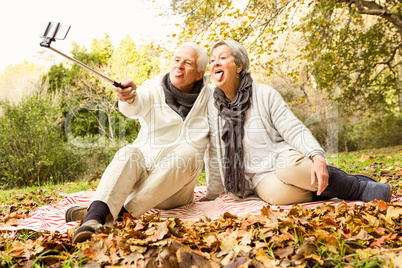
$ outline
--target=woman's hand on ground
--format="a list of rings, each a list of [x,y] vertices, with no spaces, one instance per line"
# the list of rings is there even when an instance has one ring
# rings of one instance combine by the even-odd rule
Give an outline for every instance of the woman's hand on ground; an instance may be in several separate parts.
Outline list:
[[[312,157],[313,163],[311,167],[311,184],[313,184],[317,181],[318,182],[318,186],[317,195],[321,195],[321,194],[325,189],[328,186],[329,178],[326,162],[325,157],[321,155],[315,155]]]

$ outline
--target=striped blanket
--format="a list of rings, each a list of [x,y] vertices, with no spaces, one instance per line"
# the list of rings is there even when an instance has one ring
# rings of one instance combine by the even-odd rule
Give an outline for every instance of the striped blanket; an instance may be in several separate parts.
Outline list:
[[[268,204],[259,199],[255,199],[240,201],[235,201],[227,195],[223,194],[218,198],[212,201],[204,202],[198,202],[197,200],[205,195],[206,191],[206,186],[199,186],[194,189],[195,198],[193,203],[177,208],[169,210],[164,210],[152,209],[144,215],[159,212],[162,219],[177,217],[183,220],[197,220],[204,217],[215,219],[226,212],[239,216],[249,214],[253,214],[257,215],[261,214],[261,209]],[[93,191],[85,191],[67,195],[66,198],[55,204],[46,205],[36,209],[30,213],[30,217],[26,219],[16,227],[6,229],[10,230],[25,229],[29,229],[37,231],[42,231],[46,230],[52,232],[58,231],[64,233],[69,229],[77,227],[80,222],[65,222],[65,211],[72,206],[88,206],[94,193]],[[326,201],[305,203],[301,205],[307,208],[314,208],[326,203],[335,204],[341,201],[335,198]],[[278,209],[289,210],[292,206],[271,206],[271,209]],[[346,204],[353,205],[363,205],[365,202],[355,201],[351,201]],[[402,202],[402,197],[393,196],[391,202]]]

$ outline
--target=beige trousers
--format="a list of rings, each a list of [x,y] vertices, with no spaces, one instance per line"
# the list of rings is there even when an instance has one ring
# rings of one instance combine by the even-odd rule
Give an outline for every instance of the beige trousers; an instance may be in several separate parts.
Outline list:
[[[146,168],[145,159],[141,151],[137,148],[127,146],[119,150],[105,171],[103,175],[92,200],[102,201],[107,204],[110,210],[110,214],[107,218],[107,222],[114,221],[123,206],[128,211],[135,217],[140,216],[152,208],[169,209],[184,205],[192,202],[194,195],[194,189],[197,179],[202,168],[202,159],[197,150],[189,145],[185,144],[172,148],[167,148],[163,149],[164,157],[152,169]]]
[[[276,169],[275,171],[266,175],[257,185],[255,189],[258,196],[264,201],[273,205],[290,205],[296,203],[312,202],[312,192],[317,191],[318,187],[317,181],[311,186],[311,170],[312,160],[306,157],[297,151],[293,150],[289,150],[280,154],[277,160]]]

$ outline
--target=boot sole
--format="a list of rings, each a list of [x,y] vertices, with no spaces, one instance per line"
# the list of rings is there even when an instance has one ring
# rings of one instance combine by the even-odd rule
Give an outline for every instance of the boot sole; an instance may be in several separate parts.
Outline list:
[[[89,226],[80,226],[76,231],[72,239],[72,244],[76,244],[90,239],[95,232],[95,229]]]
[[[387,203],[390,203],[391,202],[392,194],[392,189],[393,191],[391,184],[387,183],[389,185],[390,189],[389,190],[389,194],[388,198]]]

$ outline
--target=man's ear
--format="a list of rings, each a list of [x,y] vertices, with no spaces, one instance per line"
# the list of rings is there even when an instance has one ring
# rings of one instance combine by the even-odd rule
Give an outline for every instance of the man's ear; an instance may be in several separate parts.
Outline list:
[[[201,80],[203,77],[205,73],[205,71],[201,71],[197,74],[196,81],[197,81]]]

